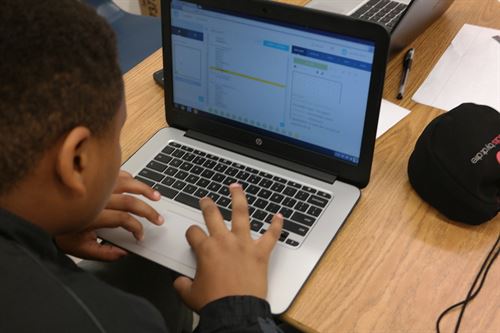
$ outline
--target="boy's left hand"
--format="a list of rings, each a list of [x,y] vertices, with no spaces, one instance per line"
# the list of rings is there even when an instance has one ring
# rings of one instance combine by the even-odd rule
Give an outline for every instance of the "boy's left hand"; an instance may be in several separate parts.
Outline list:
[[[84,259],[111,261],[116,260],[126,255],[127,251],[107,243],[100,244],[97,239],[96,229],[121,227],[131,232],[137,240],[143,239],[143,231],[142,224],[130,214],[132,214],[146,218],[154,224],[161,225],[164,221],[162,216],[148,204],[132,196],[125,194],[128,193],[142,195],[151,200],[156,201],[160,199],[161,195],[147,185],[135,179],[128,173],[124,171],[120,171],[117,182],[109,201],[104,209],[92,223],[85,229],[79,232],[55,237],[56,242],[61,249],[66,253]]]

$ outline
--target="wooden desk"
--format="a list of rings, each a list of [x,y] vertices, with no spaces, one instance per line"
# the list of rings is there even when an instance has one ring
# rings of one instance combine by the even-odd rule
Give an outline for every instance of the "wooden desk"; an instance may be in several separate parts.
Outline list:
[[[421,130],[442,111],[412,102],[411,97],[427,76],[464,22],[500,29],[500,3],[496,0],[456,0],[449,10],[411,45],[417,50],[405,98],[401,102],[395,99],[401,72],[402,52],[389,62],[384,93],[385,98],[411,110],[410,115],[377,140],[371,180],[358,205],[290,308],[283,316],[285,320],[306,331],[316,332],[434,332],[437,316],[448,306],[463,299],[483,261],[500,231],[500,218],[478,227],[469,227],[448,221],[420,199],[409,185],[406,170],[408,159]],[[160,50],[124,76],[129,115],[122,137],[123,150],[125,160],[160,128],[165,126],[163,92],[153,82],[152,73],[162,67]],[[500,266],[497,262],[492,268],[481,293],[467,308],[461,327],[461,332],[498,332],[500,327]],[[444,319],[441,326],[444,332],[451,332],[456,318],[456,311]],[[303,5],[307,0],[288,0],[287,2]]]

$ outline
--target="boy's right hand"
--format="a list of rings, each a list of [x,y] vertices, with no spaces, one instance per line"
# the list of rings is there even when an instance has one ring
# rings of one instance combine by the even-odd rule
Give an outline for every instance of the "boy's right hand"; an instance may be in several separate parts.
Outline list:
[[[232,229],[228,230],[221,214],[214,202],[208,198],[200,199],[200,205],[208,230],[209,236],[200,228],[196,226],[191,226],[186,233],[187,240],[193,249],[197,259],[197,270],[194,280],[184,277],[180,277],[174,282],[174,286],[186,304],[195,311],[199,311],[208,303],[227,296],[246,295],[265,299],[267,294],[267,275],[269,258],[273,248],[280,236],[284,218],[279,214],[275,215],[266,233],[256,240],[252,239],[250,235],[248,208],[245,194],[239,184],[231,184],[230,189],[232,200]]]

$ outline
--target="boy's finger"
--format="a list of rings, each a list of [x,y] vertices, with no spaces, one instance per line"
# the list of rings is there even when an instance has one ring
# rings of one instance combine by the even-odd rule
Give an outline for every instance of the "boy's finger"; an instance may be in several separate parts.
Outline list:
[[[143,217],[147,219],[153,223],[159,225],[163,224],[164,218],[152,207],[143,201],[135,197],[129,195],[121,194],[113,194],[110,199],[106,207],[108,209],[119,210],[134,214]]]
[[[224,221],[222,216],[218,208],[212,200],[207,197],[203,197],[205,198],[200,199],[200,207],[203,214],[204,220],[207,226],[209,234],[212,235],[219,233],[227,232],[228,230],[223,221]]]
[[[231,229],[235,234],[242,235],[246,235],[250,237],[249,217],[248,210],[248,206],[245,194],[240,184],[234,183],[229,186],[231,194],[232,200],[232,225]]]
[[[198,251],[199,245],[200,244],[208,237],[204,231],[199,227],[195,225],[192,225],[187,229],[186,234],[186,238],[189,244],[196,254],[197,255],[198,255]]]
[[[121,227],[128,231],[132,233],[137,240],[143,240],[143,227],[141,223],[136,219],[128,213],[119,210],[115,210],[105,209],[88,229],[107,228],[112,228]]]
[[[266,253],[270,253],[274,247],[280,237],[283,225],[283,218],[282,214],[278,213],[273,218],[270,226],[260,239],[258,241],[262,250]]]
[[[194,310],[199,310],[194,308],[194,304],[193,304],[191,295],[193,294],[191,293],[192,287],[192,280],[184,276],[179,276],[174,282],[174,287],[182,299],[185,304],[189,307]]]
[[[161,198],[161,194],[157,191],[152,188],[148,185],[142,182],[131,177],[122,177],[118,182],[113,192],[118,194],[123,193],[129,193],[133,194],[142,195],[152,200],[156,201]]]

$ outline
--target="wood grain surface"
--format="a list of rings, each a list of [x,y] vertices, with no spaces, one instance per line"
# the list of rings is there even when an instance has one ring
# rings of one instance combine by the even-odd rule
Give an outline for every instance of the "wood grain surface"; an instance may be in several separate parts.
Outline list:
[[[386,332],[391,333],[416,332],[435,332],[435,322],[442,310],[464,298],[482,263],[500,231],[500,217],[481,226],[471,227],[449,221],[420,199],[410,186],[406,172],[407,162],[417,138],[428,123],[443,111],[412,102],[411,97],[425,79],[462,25],[467,23],[500,29],[500,2],[496,0],[456,0],[447,12],[408,47],[415,47],[415,57],[404,99],[398,102],[395,98],[401,74],[404,50],[389,61],[383,97],[411,110],[411,114],[377,140],[370,184],[363,191],[361,199],[335,240],[331,245],[288,311],[283,314],[283,319],[308,332]],[[160,49],[124,76],[128,109],[128,119],[122,134],[123,158],[127,158],[160,128],[165,126],[163,91],[153,82],[152,73],[162,67]],[[500,332],[500,263],[492,267],[481,294],[467,307],[461,327],[461,332]],[[454,311],[442,321],[442,332],[452,332],[458,311]],[[284,2],[303,5],[309,1],[289,0]]]

